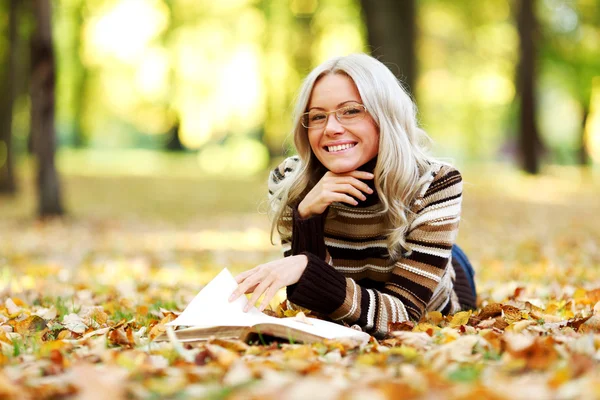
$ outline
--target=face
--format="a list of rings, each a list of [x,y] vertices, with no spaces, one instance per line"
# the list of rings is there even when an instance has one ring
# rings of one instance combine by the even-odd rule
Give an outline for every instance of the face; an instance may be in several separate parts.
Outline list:
[[[368,113],[363,119],[342,125],[336,117],[334,113],[330,113],[325,127],[308,129],[308,139],[313,152],[317,158],[329,171],[338,174],[354,171],[377,155],[379,146],[379,130],[372,118]],[[335,111],[350,102],[363,104],[356,85],[350,77],[340,74],[330,74],[322,77],[315,83],[308,105],[308,110]]]

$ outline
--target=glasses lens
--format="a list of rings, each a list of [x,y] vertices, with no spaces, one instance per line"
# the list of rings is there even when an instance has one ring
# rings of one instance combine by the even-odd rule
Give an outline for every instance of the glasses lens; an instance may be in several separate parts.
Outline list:
[[[327,119],[327,114],[323,112],[317,111],[311,111],[304,114],[304,121],[303,125],[307,128],[315,128],[324,126]]]
[[[363,119],[366,114],[366,110],[365,110],[364,106],[357,104],[352,104],[337,110],[336,114],[338,118],[341,122],[352,122],[357,121]]]

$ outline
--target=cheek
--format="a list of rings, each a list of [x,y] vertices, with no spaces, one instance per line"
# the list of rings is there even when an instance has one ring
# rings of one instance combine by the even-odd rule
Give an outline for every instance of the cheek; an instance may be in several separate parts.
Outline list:
[[[320,135],[314,133],[314,132],[308,134],[308,141],[313,152],[314,154],[318,148],[319,150],[319,143]]]

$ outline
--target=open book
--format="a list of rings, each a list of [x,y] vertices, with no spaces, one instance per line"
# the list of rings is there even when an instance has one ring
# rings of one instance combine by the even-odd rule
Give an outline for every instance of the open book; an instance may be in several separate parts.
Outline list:
[[[167,324],[171,326],[187,326],[191,328],[173,331],[179,341],[191,341],[206,340],[212,337],[224,338],[234,338],[248,341],[254,338],[259,338],[263,335],[285,339],[291,342],[301,342],[306,343],[328,339],[337,339],[350,338],[365,344],[369,339],[369,334],[334,323],[313,318],[276,318],[262,313],[254,306],[247,312],[242,311],[248,300],[244,295],[229,303],[228,298],[238,285],[228,269],[223,269],[213,280],[206,285],[175,320]],[[168,340],[165,334],[155,340]]]

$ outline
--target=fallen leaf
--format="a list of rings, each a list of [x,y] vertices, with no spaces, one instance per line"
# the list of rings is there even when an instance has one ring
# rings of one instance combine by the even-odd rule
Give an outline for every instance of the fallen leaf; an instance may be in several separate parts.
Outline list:
[[[81,334],[85,332],[88,328],[86,324],[85,324],[80,316],[74,313],[63,316],[62,324],[69,330],[73,332]]]
[[[452,318],[449,324],[450,327],[455,328],[462,325],[466,325],[469,321],[469,319],[472,313],[471,311],[463,311],[456,313]]]
[[[25,336],[32,333],[41,331],[46,328],[47,324],[44,319],[36,315],[33,315],[26,318],[25,320],[17,322],[15,325],[15,331],[20,334]]]

